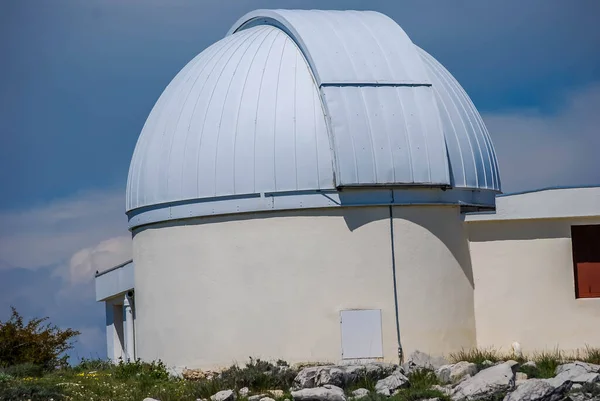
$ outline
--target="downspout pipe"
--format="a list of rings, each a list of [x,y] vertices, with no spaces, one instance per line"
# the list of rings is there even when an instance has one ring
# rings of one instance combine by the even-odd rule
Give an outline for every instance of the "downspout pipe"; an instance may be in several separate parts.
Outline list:
[[[398,300],[397,285],[396,262],[395,253],[394,236],[393,213],[393,209],[391,204],[389,207],[390,229],[391,250],[392,266],[393,283],[394,299],[395,311],[396,327],[398,347],[398,354],[399,364],[402,364],[404,361],[404,355],[401,341],[400,326],[399,317]],[[392,196],[393,198],[393,190],[392,192]],[[392,199],[392,205],[394,200]]]

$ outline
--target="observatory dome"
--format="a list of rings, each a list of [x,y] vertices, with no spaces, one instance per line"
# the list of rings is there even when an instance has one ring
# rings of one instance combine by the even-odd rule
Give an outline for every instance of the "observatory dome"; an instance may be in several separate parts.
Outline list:
[[[495,152],[484,123],[465,91],[446,69],[430,55],[416,46],[393,20],[377,12],[296,10],[260,10],[248,14],[237,21],[224,38],[206,49],[186,65],[169,84],[154,106],[143,128],[134,152],[128,176],[126,206],[130,228],[173,219],[236,213],[367,204],[461,204],[494,208],[496,194],[501,188]]]

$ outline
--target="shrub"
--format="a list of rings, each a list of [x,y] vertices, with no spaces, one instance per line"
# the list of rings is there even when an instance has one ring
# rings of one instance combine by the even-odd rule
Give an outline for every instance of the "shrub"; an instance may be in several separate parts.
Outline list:
[[[62,330],[55,326],[48,323],[44,324],[48,318],[35,318],[24,324],[24,318],[12,307],[11,317],[5,322],[0,322],[0,366],[10,366],[28,363],[41,366],[45,369],[49,369],[59,366],[67,366],[68,356],[63,353],[72,348],[71,339],[81,333],[71,329]]]
[[[531,371],[532,377],[539,378],[550,378],[555,376],[555,371],[558,366],[563,362],[564,358],[561,352],[557,349],[553,351],[544,351],[534,354],[532,359],[537,365],[534,371]],[[525,372],[527,373],[529,377],[529,373]]]
[[[44,373],[44,367],[30,363],[25,363],[23,364],[13,365],[2,369],[3,372],[13,377],[21,378],[30,377],[41,377]]]
[[[97,359],[93,359],[81,358],[80,362],[75,366],[71,369],[78,372],[93,371],[99,371],[108,370],[113,369],[114,365],[111,360]]]
[[[455,353],[450,353],[449,357],[452,363],[456,363],[461,361],[465,361],[469,362],[474,363],[479,366],[481,366],[485,360],[486,361],[497,362],[503,359],[501,354],[496,350],[492,348],[483,349],[479,348],[472,349],[462,350]]]
[[[437,377],[433,371],[429,369],[418,369],[408,374],[409,383],[413,389],[428,389],[433,386],[439,384]],[[427,398],[433,398],[432,396]]]
[[[138,379],[142,381],[154,381],[169,380],[169,374],[166,367],[162,361],[142,362],[139,358],[133,362],[129,361],[125,362],[120,358],[118,363],[114,368],[114,377],[119,380]]]
[[[217,379],[225,388],[239,389],[245,387],[255,390],[282,389],[290,388],[297,373],[292,369],[283,361],[277,361],[273,363],[259,359],[250,358],[250,361],[243,367],[239,367],[238,365],[234,365],[220,373]]]
[[[221,390],[227,389],[238,390],[244,387],[248,387],[251,391],[261,391],[277,389],[281,389],[285,391],[291,387],[298,371],[294,370],[285,362],[280,360],[273,362],[250,358],[250,360],[245,366],[233,365],[212,378],[194,383],[195,393],[199,398],[206,398]]]
[[[55,385],[43,384],[21,381],[2,389],[0,396],[0,401],[20,401],[24,400],[35,401],[47,401],[51,399],[55,401],[63,400],[65,398],[63,393],[59,387]]]

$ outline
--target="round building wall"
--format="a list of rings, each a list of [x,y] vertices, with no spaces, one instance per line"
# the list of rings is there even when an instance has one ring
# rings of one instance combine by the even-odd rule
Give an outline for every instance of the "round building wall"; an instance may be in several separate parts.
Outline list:
[[[144,360],[161,359],[170,366],[208,369],[247,361],[249,357],[280,358],[289,362],[320,361],[338,362],[342,357],[342,349],[348,350],[354,337],[342,335],[340,311],[356,309],[381,310],[380,336],[382,360],[395,362],[399,359],[396,317],[398,312],[401,341],[405,354],[417,349],[434,354],[446,353],[475,345],[472,278],[466,237],[458,206],[396,206],[301,210],[191,219],[153,225],[135,230],[133,244],[135,266],[137,355]],[[394,293],[394,265],[397,285],[397,311]],[[390,210],[393,214],[393,225],[391,230]]]

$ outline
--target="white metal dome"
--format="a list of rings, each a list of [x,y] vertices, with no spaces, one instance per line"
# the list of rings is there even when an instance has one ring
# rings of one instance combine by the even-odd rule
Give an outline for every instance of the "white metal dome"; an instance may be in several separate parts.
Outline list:
[[[365,204],[444,203],[493,206],[495,193],[501,190],[494,148],[479,114],[460,85],[436,60],[413,44],[405,33],[393,20],[377,12],[294,10],[262,10],[247,14],[236,23],[225,38],[206,49],[183,68],[163,92],[146,121],[133,155],[127,185],[127,210],[131,227],[178,218],[266,210]],[[360,194],[351,188],[361,188]]]

